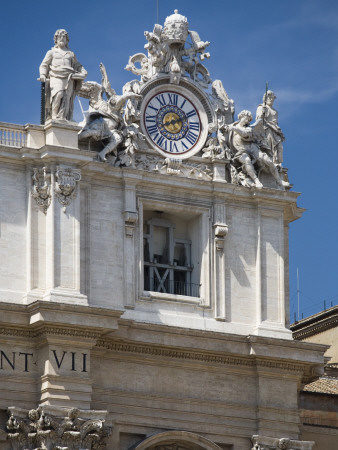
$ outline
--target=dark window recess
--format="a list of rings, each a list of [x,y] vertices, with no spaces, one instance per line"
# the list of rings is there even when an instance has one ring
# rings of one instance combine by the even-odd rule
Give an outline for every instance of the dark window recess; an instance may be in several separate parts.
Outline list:
[[[174,233],[175,224],[165,219],[154,218],[146,221],[146,232],[144,235],[144,290],[189,296],[199,297],[199,285],[191,283],[191,274],[193,270],[193,266],[191,262],[191,240],[185,239],[175,238]]]

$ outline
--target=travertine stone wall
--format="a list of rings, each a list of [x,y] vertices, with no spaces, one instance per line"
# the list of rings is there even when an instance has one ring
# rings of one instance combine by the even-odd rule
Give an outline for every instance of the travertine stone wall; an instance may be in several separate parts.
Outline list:
[[[27,226],[27,200],[29,195],[28,188],[26,184],[26,171],[24,166],[11,163],[1,165],[0,174],[0,190],[1,194],[0,211],[1,222],[0,225],[0,259],[1,263],[0,276],[0,300],[3,301],[21,303],[24,294],[26,290],[26,282],[25,275],[28,269],[26,258]]]
[[[297,194],[287,191],[268,189],[257,191],[232,185],[220,180],[198,180],[136,170],[131,167],[123,169],[93,162],[91,152],[80,151],[72,146],[64,147],[58,142],[31,151],[34,155],[28,163],[12,150],[11,157],[6,159],[1,179],[2,199],[1,206],[2,228],[0,252],[7,263],[0,269],[2,300],[28,304],[38,299],[115,308],[127,308],[124,317],[128,319],[233,333],[266,335],[291,339],[291,334],[285,326],[287,318],[286,291],[288,280],[288,249],[285,243],[285,224],[299,216],[296,204]],[[193,270],[191,277],[193,283],[200,286],[200,297],[145,292],[143,281],[143,221],[157,210],[176,219],[177,233],[182,223],[186,229],[184,233],[192,243],[191,250]],[[56,192],[59,167],[75,172],[81,172],[80,181],[75,181],[74,195],[66,208],[61,202]],[[44,167],[46,175],[45,184],[49,186],[50,203],[43,209],[30,194],[34,167]],[[78,129],[58,124],[54,131],[63,141],[73,142]],[[48,137],[53,131],[53,126],[48,126]]]

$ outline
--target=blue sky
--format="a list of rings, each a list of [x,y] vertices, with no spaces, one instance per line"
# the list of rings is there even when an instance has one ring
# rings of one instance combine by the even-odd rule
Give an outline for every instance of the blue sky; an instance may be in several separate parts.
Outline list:
[[[300,313],[305,316],[322,310],[324,299],[327,305],[338,304],[338,239],[337,164],[338,148],[337,139],[338,123],[338,2],[334,0],[285,0],[281,1],[253,0],[232,1],[212,0],[178,0],[171,2],[159,1],[160,24],[175,8],[188,17],[190,29],[197,31],[203,40],[210,41],[211,59],[205,63],[213,79],[221,79],[230,97],[235,100],[236,114],[245,108],[255,112],[264,92],[266,80],[277,95],[275,106],[279,113],[279,123],[286,137],[284,149],[284,166],[289,168],[289,177],[295,191],[302,192],[298,205],[307,208],[302,219],[290,224],[290,284],[291,316],[297,309],[297,294],[296,271],[298,266],[300,281]],[[88,80],[100,81],[99,62],[105,63],[112,86],[121,94],[123,84],[132,79],[134,75],[124,70],[130,55],[143,51],[145,30],[152,31],[157,15],[156,0],[92,1],[36,0],[32,2],[12,0],[1,4],[1,72],[0,121],[22,124],[40,122],[40,86],[37,81],[39,65],[47,50],[53,46],[53,34],[57,28],[66,28],[70,36],[70,46],[88,72]],[[75,117],[81,120],[78,106]]]

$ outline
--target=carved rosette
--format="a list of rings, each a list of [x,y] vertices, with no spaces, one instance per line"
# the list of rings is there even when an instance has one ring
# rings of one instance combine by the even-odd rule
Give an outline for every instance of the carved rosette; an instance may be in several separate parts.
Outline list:
[[[65,212],[67,207],[76,196],[77,194],[76,188],[78,183],[81,179],[81,173],[80,169],[76,169],[69,167],[64,167],[58,166],[56,170],[55,194],[60,204],[64,207]]]
[[[31,410],[23,417],[22,410],[18,411],[21,417],[16,417],[13,413],[16,408],[10,408],[9,412],[9,418],[6,424],[7,437],[11,444],[12,450],[21,450],[25,448],[35,450],[49,449],[78,450],[84,449],[89,450],[101,450],[106,449],[105,440],[111,432],[111,428],[106,427],[103,420],[98,419],[90,420],[85,420],[80,417],[80,411],[75,408],[70,409],[66,417],[56,417],[51,414],[45,414],[44,409],[40,407],[35,410]]]
[[[41,168],[34,168],[33,176],[32,177],[33,185],[31,190],[31,194],[42,211],[46,214],[46,213],[51,201],[51,177],[50,170],[46,167]]]

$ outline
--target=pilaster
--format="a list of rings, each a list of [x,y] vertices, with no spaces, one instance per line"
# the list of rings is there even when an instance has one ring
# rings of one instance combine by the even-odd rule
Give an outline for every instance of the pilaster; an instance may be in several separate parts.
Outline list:
[[[47,301],[74,302],[81,304],[87,304],[87,297],[80,292],[81,286],[81,231],[80,227],[81,219],[81,204],[78,184],[81,178],[81,173],[79,169],[70,166],[58,165],[51,163],[42,168],[36,168],[27,172],[27,191],[31,193],[28,197],[27,236],[27,293],[24,298],[24,302],[28,303],[42,298]],[[33,176],[33,187],[31,187],[31,180]],[[33,198],[36,204],[33,208]]]
[[[214,281],[215,303],[215,319],[223,321],[227,320],[226,301],[226,294],[225,281],[226,277],[225,270],[225,238],[228,232],[228,227],[226,223],[226,207],[224,203],[220,202],[214,204],[213,213],[214,247]]]
[[[261,335],[272,336],[285,339],[291,339],[292,335],[290,331],[285,328],[285,280],[284,254],[285,250],[284,239],[284,224],[283,215],[281,211],[263,207],[258,204],[257,211],[257,220],[256,224],[257,228],[256,265],[256,326],[254,334]]]
[[[138,221],[138,213],[136,207],[136,181],[129,178],[126,178],[124,182],[124,209],[123,213],[124,223],[124,296],[124,304],[126,308],[134,308],[135,303],[136,291],[138,284],[137,280],[135,280],[136,274],[136,270],[135,266],[136,262],[135,239],[135,231]]]
[[[78,305],[59,305],[55,303],[36,302],[35,304],[29,305],[30,325],[34,330],[39,343],[35,351],[34,359],[37,363],[37,370],[40,375],[38,384],[39,404],[68,407],[74,407],[87,410],[91,408],[92,394],[92,382],[91,351],[102,333],[113,332],[118,328],[117,320],[121,315],[121,311],[109,311],[99,308],[90,308]]]
[[[95,332],[84,332],[80,334],[75,331],[64,328],[55,329],[51,328],[43,331],[40,337],[40,347],[38,351],[38,358],[42,363],[39,368],[41,373],[39,391],[40,393],[39,404],[44,405],[66,406],[84,409],[90,409],[92,393],[92,380],[90,376],[91,369],[90,358],[91,349],[95,344],[97,336]],[[71,334],[76,335],[76,342]]]

